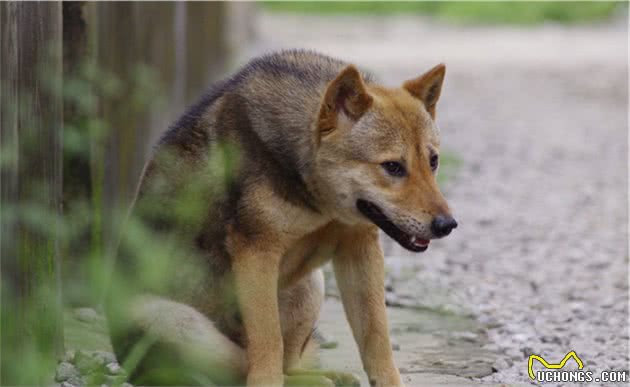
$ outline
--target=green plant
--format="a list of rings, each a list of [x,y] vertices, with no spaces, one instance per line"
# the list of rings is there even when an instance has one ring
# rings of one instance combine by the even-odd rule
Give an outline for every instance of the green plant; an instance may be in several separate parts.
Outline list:
[[[548,22],[569,23],[592,22],[608,19],[617,9],[623,6],[623,2],[579,2],[545,1],[530,2],[520,1],[487,2],[445,1],[412,1],[406,2],[394,1],[390,2],[382,1],[369,2],[359,1],[332,1],[328,2],[296,1],[291,2],[281,1],[267,1],[262,4],[265,9],[276,12],[289,12],[311,14],[346,14],[359,15],[414,14],[431,16],[442,20],[459,23],[506,24],[520,24],[527,25]]]

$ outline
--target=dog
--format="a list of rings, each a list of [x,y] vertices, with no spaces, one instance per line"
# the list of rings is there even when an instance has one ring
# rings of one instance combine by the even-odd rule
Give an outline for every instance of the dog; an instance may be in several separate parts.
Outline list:
[[[435,180],[439,165],[439,130],[434,120],[446,69],[443,63],[393,89],[379,85],[370,74],[348,63],[311,51],[295,50],[274,53],[254,59],[231,77],[217,84],[161,137],[142,174],[128,224],[143,226],[125,228],[116,264],[115,275],[123,280],[109,292],[106,310],[114,350],[136,384],[246,384],[250,386],[291,384],[312,385],[356,385],[355,375],[314,369],[311,364],[316,346],[312,336],[324,297],[323,275],[319,266],[331,260],[346,314],[371,386],[399,386],[403,384],[392,357],[384,294],[384,259],[379,240],[379,229],[412,253],[426,251],[431,239],[447,236],[457,225]],[[151,235],[162,248],[141,260],[131,246],[142,231]],[[159,281],[144,280],[147,272],[162,267]]]

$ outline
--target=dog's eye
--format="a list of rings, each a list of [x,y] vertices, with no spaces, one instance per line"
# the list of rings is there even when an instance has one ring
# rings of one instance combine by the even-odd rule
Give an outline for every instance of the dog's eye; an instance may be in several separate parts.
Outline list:
[[[430,166],[433,171],[434,171],[437,169],[439,161],[439,157],[437,154],[433,154],[430,158]]]
[[[389,161],[387,162],[383,162],[381,165],[385,170],[388,174],[393,175],[391,176],[401,177],[406,175],[406,170],[405,168],[401,163],[393,161]]]

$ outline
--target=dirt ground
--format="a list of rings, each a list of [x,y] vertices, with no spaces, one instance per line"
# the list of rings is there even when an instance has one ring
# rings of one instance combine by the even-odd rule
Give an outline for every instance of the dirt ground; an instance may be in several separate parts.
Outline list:
[[[386,84],[395,85],[443,61],[447,66],[447,77],[438,112],[444,150],[456,154],[463,162],[455,178],[445,184],[445,192],[460,225],[449,238],[432,242],[428,252],[414,257],[386,240],[389,302],[470,319],[465,333],[475,345],[466,348],[462,336],[450,347],[428,328],[417,330],[418,336],[403,338],[396,358],[408,357],[400,367],[409,385],[470,384],[476,381],[527,385],[527,357],[538,353],[550,362],[557,362],[574,349],[590,371],[628,369],[628,285],[627,206],[628,48],[627,19],[594,26],[486,27],[444,25],[413,17],[315,17],[262,14],[257,23],[258,41],[242,57],[280,48],[310,48],[354,62],[376,73]],[[447,367],[432,367],[427,348],[437,348],[437,356],[446,358],[461,350],[459,368],[469,365],[481,349],[497,355],[479,366],[491,370],[474,375]],[[329,300],[322,325],[334,331],[343,318],[340,306]],[[436,317],[407,314],[392,308],[393,325]],[[345,356],[354,368],[360,367],[351,349],[335,361],[343,362]],[[339,338],[342,349],[353,344]],[[416,368],[409,368],[407,359],[415,361]]]

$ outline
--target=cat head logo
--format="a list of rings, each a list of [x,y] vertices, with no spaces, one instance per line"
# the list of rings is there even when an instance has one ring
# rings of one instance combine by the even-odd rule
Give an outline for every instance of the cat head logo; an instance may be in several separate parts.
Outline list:
[[[532,380],[536,380],[535,375],[532,368],[533,366],[533,361],[536,360],[540,362],[545,368],[550,369],[562,369],[566,364],[569,359],[573,358],[577,364],[579,370],[583,369],[584,366],[582,361],[576,353],[575,351],[571,351],[558,363],[548,363],[545,359],[540,356],[533,354],[529,356],[528,363],[528,372],[529,376]]]

